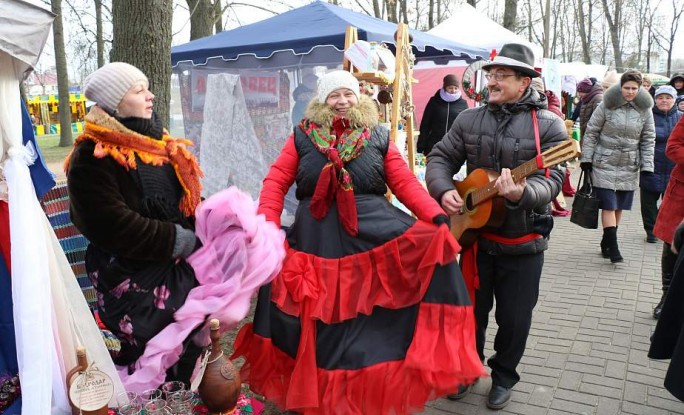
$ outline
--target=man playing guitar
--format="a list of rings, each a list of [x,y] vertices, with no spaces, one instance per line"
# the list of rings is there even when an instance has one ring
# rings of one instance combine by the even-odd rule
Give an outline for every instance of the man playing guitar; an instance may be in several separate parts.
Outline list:
[[[539,169],[526,178],[512,177],[511,170],[532,159],[541,160],[541,153],[567,140],[567,133],[561,118],[547,110],[546,98],[530,87],[531,79],[541,76],[534,68],[533,52],[526,45],[505,44],[496,58],[485,66],[488,92],[488,105],[464,111],[458,116],[446,136],[436,144],[428,157],[426,177],[429,192],[450,216],[463,215],[472,209],[454,187],[453,176],[465,162],[469,173],[478,168],[490,169],[499,176],[493,183],[506,213],[496,228],[488,228],[477,238],[477,242],[462,253],[463,277],[473,285],[477,326],[476,339],[480,358],[484,361],[484,344],[489,315],[496,299],[496,321],[499,327],[494,344],[495,354],[488,359],[493,383],[486,402],[490,409],[502,409],[510,402],[511,388],[521,379],[516,369],[523,355],[532,320],[532,313],[538,298],[540,278],[552,220],[549,205],[560,191],[564,176],[558,168]],[[451,399],[459,399],[469,391],[469,385],[461,385]]]

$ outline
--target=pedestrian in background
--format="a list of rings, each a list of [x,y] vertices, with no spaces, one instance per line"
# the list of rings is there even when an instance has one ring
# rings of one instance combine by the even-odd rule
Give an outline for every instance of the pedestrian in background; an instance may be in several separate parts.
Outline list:
[[[659,318],[662,310],[662,306],[672,281],[676,257],[671,250],[676,227],[684,220],[684,116],[682,116],[671,133],[666,145],[665,156],[676,165],[672,169],[653,231],[654,235],[664,242],[661,260],[661,265],[663,292],[661,300],[654,310],[654,317]]]
[[[624,73],[620,79],[620,84],[609,88],[604,95],[603,101],[594,112],[590,120],[583,140],[580,166],[585,173],[590,175],[600,203],[603,237],[600,244],[602,255],[615,263],[624,261],[618,248],[617,230],[624,210],[631,210],[634,191],[638,186],[639,171],[652,173],[655,136],[652,108],[654,99],[641,87],[642,79],[640,72],[631,70]]]
[[[417,151],[426,155],[431,151],[433,146],[442,139],[451,126],[456,117],[464,110],[468,108],[467,102],[462,98],[462,94],[459,88],[459,81],[456,75],[450,74],[443,77],[443,85],[428,102],[422,116],[420,127],[420,133],[417,144]]]
[[[580,97],[580,108],[579,112],[580,126],[580,145],[581,143],[586,131],[587,125],[593,113],[603,99],[603,89],[600,84],[595,83],[589,78],[584,78],[577,86],[577,91]]]
[[[620,77],[615,70],[611,70],[607,71],[600,83],[601,86],[604,90],[605,91],[612,86],[618,84],[619,80],[620,82]]]
[[[650,77],[649,76],[644,74],[643,76],[642,83],[642,88],[644,88],[654,99],[655,97],[656,88],[652,85],[652,81]]]
[[[654,174],[641,174],[640,183],[641,214],[646,235],[647,242],[656,243],[657,239],[653,233],[653,229],[658,212],[658,202],[662,197],[669,180],[670,174],[675,165],[665,154],[667,142],[670,134],[683,114],[675,106],[676,91],[671,85],[660,86],[655,95],[655,105],[653,111],[656,139],[654,155]]]
[[[672,76],[668,84],[672,86],[677,90],[677,94],[679,98],[684,96],[684,74],[682,73],[677,73]]]

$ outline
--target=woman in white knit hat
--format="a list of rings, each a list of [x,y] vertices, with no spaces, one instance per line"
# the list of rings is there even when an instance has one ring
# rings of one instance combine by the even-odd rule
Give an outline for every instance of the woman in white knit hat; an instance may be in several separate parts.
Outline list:
[[[448,230],[448,218],[410,171],[386,128],[378,126],[378,111],[373,101],[359,92],[359,83],[350,72],[334,71],[320,77],[317,96],[310,103],[301,122],[296,127],[264,180],[258,211],[279,226],[285,193],[296,180],[299,205],[293,225],[288,230],[288,253],[280,275],[269,285],[261,288],[254,323],[244,327],[237,339],[235,356],[247,357],[241,374],[252,390],[275,402],[280,408],[304,414],[402,414],[421,412],[427,400],[455,392],[460,384],[470,384],[485,373],[475,349],[474,320],[468,294],[455,259],[460,248]],[[388,186],[396,197],[417,216],[417,220],[391,205],[385,196]]]
[[[103,322],[121,341],[121,351],[115,358],[115,363],[129,367],[128,375],[136,369],[135,362],[142,355],[148,341],[174,320],[173,313],[182,306],[190,290],[198,284],[194,272],[184,259],[195,250],[196,239],[193,229],[193,215],[200,198],[200,170],[195,158],[185,147],[185,141],[168,137],[153,109],[154,94],[148,89],[148,79],[139,69],[126,63],[115,62],[105,65],[87,77],[84,83],[85,96],[96,103],[87,116],[84,132],[75,140],[74,149],[65,162],[72,220],[81,233],[90,241],[85,260],[86,269],[97,291],[99,316]],[[188,382],[201,349],[189,340],[183,343],[183,351],[179,361],[165,373],[167,379]]]

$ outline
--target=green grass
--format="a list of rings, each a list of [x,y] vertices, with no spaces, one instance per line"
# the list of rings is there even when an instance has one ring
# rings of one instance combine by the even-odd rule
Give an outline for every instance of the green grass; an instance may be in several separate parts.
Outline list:
[[[36,136],[37,143],[46,162],[47,163],[54,163],[58,162],[61,163],[66,157],[72,149],[72,145],[64,147],[59,147],[59,135],[43,135],[39,136]]]

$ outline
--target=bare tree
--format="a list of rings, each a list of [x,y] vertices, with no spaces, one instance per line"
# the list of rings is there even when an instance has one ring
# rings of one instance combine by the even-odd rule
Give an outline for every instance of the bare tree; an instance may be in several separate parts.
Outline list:
[[[575,13],[577,20],[577,24],[580,41],[581,40],[583,61],[587,64],[591,64],[592,62],[591,54],[592,36],[592,26],[593,4],[592,0],[587,1],[583,0],[577,0],[575,9]],[[585,13],[585,5],[587,6]]]
[[[213,33],[215,19],[215,6],[211,0],[186,0],[190,11],[190,23],[191,25],[190,40],[193,40],[212,35]]]
[[[674,40],[679,27],[680,20],[684,11],[684,3],[680,0],[672,0],[672,14],[668,13],[672,18],[669,27],[669,31],[666,33],[655,32],[658,34],[653,38],[659,46],[667,52],[667,66],[666,73],[668,77],[671,76],[672,60],[672,56],[674,45]]]
[[[215,20],[214,27],[215,33],[219,33],[219,32],[223,31],[223,18],[222,13],[223,15],[222,1],[220,0],[214,0],[214,16]]]
[[[170,48],[173,4],[172,0],[147,0],[143,2],[136,0],[113,0],[112,14],[113,18],[113,34],[112,61],[121,61],[129,63],[139,68],[148,77],[150,84],[150,89],[155,95],[155,110],[166,127],[169,122],[170,83],[171,73]]]
[[[603,5],[604,13],[607,22],[610,35],[610,39],[612,46],[615,66],[618,71],[624,70],[622,56],[620,32],[622,29],[622,13],[624,0],[612,0],[612,10],[608,3],[608,0],[601,0]]]
[[[60,136],[59,145],[61,147],[71,146],[73,142],[71,127],[71,111],[69,99],[69,84],[64,37],[62,14],[62,0],[51,0],[51,10],[56,16],[53,22],[53,35],[57,76],[59,99]]]
[[[507,29],[516,32],[517,14],[517,10],[518,0],[505,0],[505,5],[503,22],[503,26]]]
[[[545,0],[544,14],[543,23],[544,21],[543,43],[542,42],[543,47],[543,51],[544,57],[550,57],[550,52],[551,44],[550,40],[551,34],[550,30],[551,12],[551,0]]]
[[[96,34],[97,56],[97,64],[98,68],[102,67],[105,64],[104,53],[103,22],[102,17],[102,0],[94,0],[95,5],[96,25]]]

